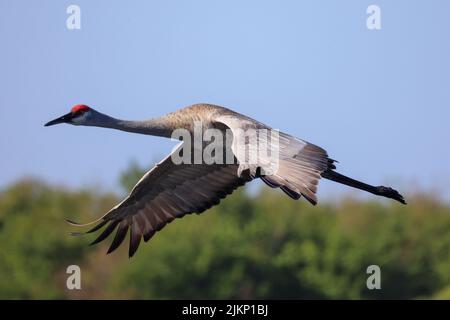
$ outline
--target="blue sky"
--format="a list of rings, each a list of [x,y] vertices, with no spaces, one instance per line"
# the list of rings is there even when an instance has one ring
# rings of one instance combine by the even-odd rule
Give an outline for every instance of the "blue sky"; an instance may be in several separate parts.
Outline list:
[[[385,183],[411,191],[418,187],[427,189],[438,188],[446,197],[450,195],[449,141],[450,135],[450,26],[448,1],[226,1],[133,1],[127,2],[111,1],[0,1],[0,143],[1,157],[0,188],[24,176],[37,176],[51,182],[74,187],[94,185],[113,190],[117,187],[117,176],[132,160],[149,167],[169,152],[174,143],[160,138],[137,135],[97,128],[77,127],[64,125],[44,129],[45,122],[67,112],[72,105],[82,102],[117,118],[144,119],[160,115],[197,102],[207,102],[226,106],[294,135],[324,147],[338,161],[342,173],[376,184]],[[375,3],[381,7],[382,30],[366,29],[366,7]],[[81,30],[68,30],[66,9],[72,3],[81,7]],[[325,195],[345,189],[326,182],[319,194]]]

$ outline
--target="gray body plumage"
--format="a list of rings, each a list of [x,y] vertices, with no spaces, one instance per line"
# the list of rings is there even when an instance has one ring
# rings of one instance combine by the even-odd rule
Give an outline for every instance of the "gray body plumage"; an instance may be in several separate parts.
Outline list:
[[[258,154],[251,163],[239,149],[245,147],[252,152],[257,152],[253,143],[238,140],[239,133],[250,129],[259,130],[263,129],[274,132],[272,128],[255,120],[226,108],[208,104],[197,104],[179,110],[162,117],[145,121],[128,121],[112,118],[89,108],[80,115],[71,115],[70,124],[104,127],[131,132],[159,136],[169,138],[174,130],[181,128],[193,133],[196,122],[201,122],[203,129],[217,129],[224,133],[229,129],[234,137],[231,149],[236,162],[229,164],[185,164],[174,164],[170,156],[182,149],[182,144],[141,178],[128,197],[100,218],[90,223],[99,222],[89,233],[105,228],[93,243],[98,243],[117,230],[108,252],[114,251],[123,241],[128,230],[130,230],[129,257],[135,253],[142,238],[147,241],[158,231],[175,219],[191,213],[202,213],[238,188],[251,180],[260,178],[272,188],[279,188],[292,198],[297,199],[303,197],[313,204],[317,203],[316,193],[319,180],[323,177],[379,195],[394,199],[404,203],[403,197],[394,190],[384,187],[374,187],[346,177],[335,172],[334,160],[330,159],[326,151],[315,145],[282,132],[277,132],[277,144],[260,133],[256,136],[258,143],[264,144],[277,151],[277,162],[276,170],[269,170],[274,161],[267,156]],[[47,125],[59,123],[64,121],[56,119]],[[81,225],[70,221],[73,225],[84,226],[89,224]]]

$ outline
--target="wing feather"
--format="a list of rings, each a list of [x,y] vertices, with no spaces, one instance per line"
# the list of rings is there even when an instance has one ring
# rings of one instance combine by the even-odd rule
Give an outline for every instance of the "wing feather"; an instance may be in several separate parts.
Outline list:
[[[258,177],[262,179],[267,185],[273,188],[279,188],[289,196],[294,199],[298,199],[302,196],[314,205],[317,204],[317,186],[323,172],[331,168],[335,168],[334,163],[335,161],[329,158],[327,152],[323,149],[315,145],[305,141],[275,130],[250,118],[232,113],[218,117],[217,121],[229,128],[233,133],[233,140],[232,149],[240,165],[239,172],[243,172],[248,171],[251,176]],[[265,134],[257,133],[257,144],[251,143],[251,139],[236,139],[236,135],[240,134],[247,129],[261,129],[269,134]],[[274,163],[267,152],[260,152],[259,146],[267,146],[271,152],[276,152],[277,160],[276,170],[271,170],[270,165]],[[248,161],[246,154],[238,150],[246,150],[257,155],[255,162]],[[270,132],[276,132],[279,138],[272,142],[272,136]],[[260,174],[260,172],[271,172],[268,174]]]
[[[125,237],[128,230],[129,226],[126,220],[122,220],[119,225],[115,236],[108,250],[108,253],[110,253],[114,251],[123,241]]]
[[[201,213],[212,206],[217,204],[235,189],[249,181],[251,179],[238,177],[238,164],[227,165],[223,164],[183,164],[175,165],[169,155],[143,176],[132,190],[129,196],[99,219],[100,223],[87,232],[95,232],[106,226],[103,231],[91,244],[96,244],[104,240],[117,228],[116,233],[107,253],[113,252],[120,246],[124,239],[128,230],[130,230],[129,257],[133,256],[138,248],[142,237],[146,243],[161,229],[176,218],[180,218],[187,214],[196,213]],[[181,145],[173,151],[178,152]]]

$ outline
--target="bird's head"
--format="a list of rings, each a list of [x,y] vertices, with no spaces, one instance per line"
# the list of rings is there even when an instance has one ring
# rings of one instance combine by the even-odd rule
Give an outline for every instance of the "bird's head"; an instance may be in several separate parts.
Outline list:
[[[92,120],[95,116],[96,111],[88,106],[83,104],[79,104],[72,107],[70,112],[45,124],[45,126],[49,126],[58,124],[62,123],[66,123],[74,125],[90,125],[90,120]]]

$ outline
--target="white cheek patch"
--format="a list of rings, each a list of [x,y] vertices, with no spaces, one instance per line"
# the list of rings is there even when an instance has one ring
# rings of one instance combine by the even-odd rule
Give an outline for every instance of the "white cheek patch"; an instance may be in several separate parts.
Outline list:
[[[86,123],[88,114],[88,112],[84,112],[83,114],[77,117],[71,119],[71,123],[75,125],[78,125]]]

